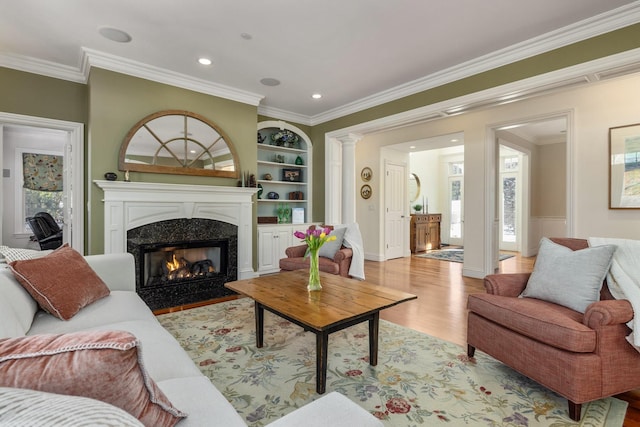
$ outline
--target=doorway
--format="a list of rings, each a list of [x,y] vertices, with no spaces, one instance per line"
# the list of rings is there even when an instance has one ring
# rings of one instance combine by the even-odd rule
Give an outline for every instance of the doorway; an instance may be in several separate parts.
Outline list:
[[[495,184],[492,197],[495,202],[489,205],[495,211],[488,217],[494,219],[486,224],[493,241],[488,243],[486,265],[492,265],[486,271],[496,271],[499,249],[521,252],[524,257],[536,255],[539,241],[542,237],[565,237],[570,235],[571,203],[570,197],[571,173],[570,157],[572,112],[565,112],[537,118],[528,119],[491,128],[488,137],[492,139],[495,155],[487,157],[495,160]]]
[[[84,253],[84,187],[83,183],[84,171],[83,151],[84,141],[84,124],[71,122],[6,113],[0,113],[0,157],[4,151],[4,141],[5,129],[26,129],[34,135],[43,134],[53,134],[58,136],[62,139],[61,148],[52,150],[59,154],[61,149],[64,158],[63,179],[64,186],[61,199],[62,211],[62,218],[64,234],[63,241],[69,244],[80,253]],[[6,217],[10,209],[14,209],[14,203],[8,203],[5,199],[4,185],[0,190],[0,198],[3,202],[3,208],[0,214],[0,225],[4,243],[5,237],[9,234],[19,237],[13,224],[21,223],[23,218],[17,218],[13,210],[11,212],[12,222],[12,230],[6,230]],[[3,166],[3,175],[6,179],[7,175],[11,176],[12,172]],[[45,141],[42,147],[35,147],[35,150],[48,151]],[[7,159],[2,158],[3,165]],[[23,216],[20,212],[19,216]]]

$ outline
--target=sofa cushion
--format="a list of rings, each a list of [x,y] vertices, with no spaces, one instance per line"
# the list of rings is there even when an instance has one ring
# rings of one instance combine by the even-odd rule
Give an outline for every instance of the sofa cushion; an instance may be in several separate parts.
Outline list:
[[[92,331],[53,335],[40,335],[0,340],[0,387],[26,388],[54,393],[88,397],[112,404],[128,412],[149,426],[172,426],[186,415],[174,407],[147,373],[143,365],[138,340],[131,333],[120,331]]]
[[[582,323],[583,314],[562,306],[548,302],[531,298],[518,298],[484,294],[473,294],[468,297],[468,309],[473,312],[502,326],[551,346],[574,352],[594,352],[596,345],[596,332]]]
[[[22,286],[17,281],[6,265],[0,266],[0,339],[4,338],[24,336],[31,326],[38,307],[36,302]]]
[[[148,307],[135,292],[123,291],[112,291],[110,295],[95,302],[78,313],[68,321],[62,322],[57,318],[43,311],[39,311],[36,315],[28,335],[43,334],[56,334],[73,332],[81,330],[86,330],[96,327],[107,326],[122,322],[137,321],[156,321],[155,317]],[[136,335],[138,339],[142,337]]]
[[[325,242],[320,248],[318,252],[319,256],[328,258],[333,259],[336,253],[342,246],[344,238],[345,233],[347,229],[345,228],[341,228],[339,229],[335,229],[330,232],[329,236],[333,236],[337,238],[334,240]]]
[[[106,285],[87,263],[83,256],[66,244],[45,257],[28,260],[21,260],[10,263],[10,268],[17,279],[25,288],[44,310],[61,319],[68,320],[84,307],[109,294],[109,290]]]
[[[542,238],[533,271],[522,294],[523,297],[535,298],[556,303],[583,313],[590,304],[600,299],[600,291],[616,248],[614,245],[604,245],[575,251],[562,245],[557,244],[546,238]]]
[[[210,379],[200,373],[196,376],[170,379],[156,382],[169,399],[178,407],[190,415],[181,421],[177,427],[196,427],[209,426],[232,427],[247,427],[246,423],[223,394],[212,384]],[[243,396],[238,396],[235,401],[242,405]]]
[[[70,426],[79,427],[145,427],[142,423],[126,411],[104,402],[89,398],[56,394],[27,389],[0,387],[0,425],[9,426],[27,426],[50,427]]]

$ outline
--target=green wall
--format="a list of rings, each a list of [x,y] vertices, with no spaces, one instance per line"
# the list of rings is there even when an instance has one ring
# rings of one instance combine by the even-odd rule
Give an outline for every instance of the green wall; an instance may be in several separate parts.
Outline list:
[[[47,118],[80,123],[87,124],[87,88],[86,84],[76,83],[0,67],[0,111],[8,113]]]
[[[90,229],[91,237],[89,253],[102,253],[104,244],[104,216],[101,191],[92,180],[103,180],[105,172],[116,171],[121,180],[124,174],[117,169],[120,147],[127,132],[141,119],[152,113],[163,110],[175,109],[192,111],[208,118],[225,132],[235,147],[239,157],[240,170],[256,173],[257,167],[256,133],[257,123],[257,107],[155,82],[95,68],[91,72],[88,84],[89,99],[88,162],[87,173],[90,187]],[[237,186],[237,179],[131,172],[130,181],[227,186]]]

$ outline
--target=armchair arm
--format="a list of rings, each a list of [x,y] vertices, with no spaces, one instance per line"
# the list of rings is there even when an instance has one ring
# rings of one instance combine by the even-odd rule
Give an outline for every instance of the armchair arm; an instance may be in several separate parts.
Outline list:
[[[485,276],[484,281],[484,285],[487,293],[495,295],[515,297],[521,294],[525,288],[531,273],[513,273],[511,274],[494,274]]]
[[[289,247],[285,250],[285,253],[288,258],[295,258],[304,257],[305,253],[306,253],[307,245],[305,244],[301,244],[303,245],[300,245]]]
[[[342,247],[341,249],[337,251],[333,259],[335,263],[340,263],[346,259],[348,258],[352,258],[353,254],[353,249],[349,248]]]
[[[593,329],[597,329],[599,327],[609,325],[624,324],[630,321],[634,316],[631,304],[626,300],[603,300],[592,303],[588,306],[583,319],[583,323],[587,326]]]

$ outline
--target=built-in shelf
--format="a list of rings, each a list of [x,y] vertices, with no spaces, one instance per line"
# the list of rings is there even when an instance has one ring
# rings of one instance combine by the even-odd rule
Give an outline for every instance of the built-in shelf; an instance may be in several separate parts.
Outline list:
[[[278,209],[283,203],[298,208],[302,207],[305,211],[305,222],[311,222],[312,178],[312,148],[310,138],[297,127],[281,121],[267,121],[258,123],[257,161],[257,183],[262,189],[257,207],[257,216],[262,217],[270,217],[277,216]],[[289,131],[298,137],[296,141],[290,141],[274,140],[273,136]],[[275,192],[280,196],[276,199],[268,199],[269,192]],[[293,173],[295,177],[291,181],[284,175]],[[271,179],[265,179],[266,174],[271,175]]]

